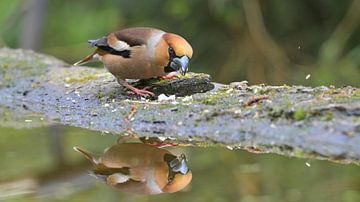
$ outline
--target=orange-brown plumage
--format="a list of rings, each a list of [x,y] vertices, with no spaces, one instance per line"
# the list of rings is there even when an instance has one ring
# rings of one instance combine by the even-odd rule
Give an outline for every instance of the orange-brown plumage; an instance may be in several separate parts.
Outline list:
[[[75,150],[81,153],[94,164],[93,175],[99,179],[103,180],[107,184],[120,190],[126,192],[142,194],[151,194],[170,193],[179,191],[186,187],[190,182],[192,178],[192,173],[187,167],[185,156],[181,155],[178,157],[166,150],[145,144],[139,143],[119,143],[111,147],[102,155],[98,158],[93,157],[90,153],[78,147],[74,147]]]
[[[144,96],[154,94],[148,91],[134,88],[125,82],[125,79],[146,79],[154,77],[164,77],[170,72],[179,71],[184,74],[187,72],[187,66],[189,61],[192,57],[193,51],[191,46],[183,37],[154,28],[139,27],[137,28],[131,28],[118,31],[96,40],[90,40],[88,45],[97,47],[93,54],[89,55],[74,65],[79,65],[98,57],[104,64],[107,70],[115,76],[119,82],[137,94]]]
[[[169,44],[169,46],[173,47],[177,55],[185,55],[189,57],[191,59],[193,54],[193,50],[190,44],[182,37],[178,35],[170,33],[167,33],[163,35],[164,40]]]

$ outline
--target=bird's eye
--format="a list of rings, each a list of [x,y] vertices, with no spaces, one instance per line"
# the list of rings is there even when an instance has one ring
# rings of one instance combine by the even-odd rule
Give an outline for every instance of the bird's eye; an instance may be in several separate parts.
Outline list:
[[[171,47],[169,47],[169,52],[170,56],[175,56],[175,52],[173,48]]]
[[[173,173],[171,173],[168,178],[168,182],[172,182],[174,180],[175,174]]]

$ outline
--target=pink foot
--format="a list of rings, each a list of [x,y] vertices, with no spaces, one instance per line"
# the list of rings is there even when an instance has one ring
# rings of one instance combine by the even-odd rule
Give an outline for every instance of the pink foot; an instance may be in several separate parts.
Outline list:
[[[139,140],[145,144],[153,146],[159,148],[167,147],[171,147],[178,146],[178,144],[176,143],[170,142],[172,141],[168,139],[164,140],[163,141],[158,138],[154,137],[147,138],[143,137],[140,137]]]
[[[175,77],[178,77],[178,73],[176,72],[172,72],[163,76],[161,76],[161,78],[166,79],[171,79]]]
[[[151,96],[153,97],[156,95],[152,92],[145,89],[148,89],[148,87],[142,88],[144,89],[140,89],[133,87],[128,89],[132,90],[129,92],[127,92],[131,95],[135,95],[133,94],[139,95],[143,97]]]

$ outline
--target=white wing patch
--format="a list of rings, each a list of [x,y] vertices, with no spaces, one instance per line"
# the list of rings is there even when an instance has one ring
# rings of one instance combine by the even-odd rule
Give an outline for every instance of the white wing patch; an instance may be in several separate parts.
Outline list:
[[[121,173],[116,173],[114,174],[113,174],[109,176],[108,175],[107,182],[108,184],[114,186],[117,184],[125,183],[125,182],[129,181],[130,177],[127,175],[125,175]]]
[[[114,43],[116,44],[111,45],[109,44],[111,47],[117,51],[131,50],[130,49],[130,47],[126,42],[119,40]]]

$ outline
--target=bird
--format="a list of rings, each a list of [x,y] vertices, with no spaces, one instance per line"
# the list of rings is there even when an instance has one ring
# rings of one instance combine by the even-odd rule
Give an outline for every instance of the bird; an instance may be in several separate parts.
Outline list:
[[[95,40],[88,40],[89,47],[96,47],[95,51],[81,60],[75,63],[74,66],[81,65],[94,59],[98,59],[103,62],[105,67],[111,74],[115,76],[119,84],[124,86],[129,89],[133,93],[144,97],[151,96],[155,96],[155,94],[145,88],[140,90],[126,82],[126,79],[147,79],[157,77],[161,77],[165,79],[176,77],[178,71],[184,76],[188,71],[188,65],[193,53],[192,47],[186,39],[174,33],[168,33],[159,29],[148,27],[133,27],[114,32]]]
[[[105,151],[101,156],[97,158],[89,152],[79,147],[74,147],[74,150],[82,154],[94,165],[94,169],[89,174],[104,182],[108,185],[116,188],[121,191],[131,193],[138,194],[151,195],[165,193],[171,193],[179,191],[186,187],[192,181],[192,171],[188,168],[186,158],[184,154],[177,156],[164,149],[141,143],[131,142],[133,143],[117,143]]]

